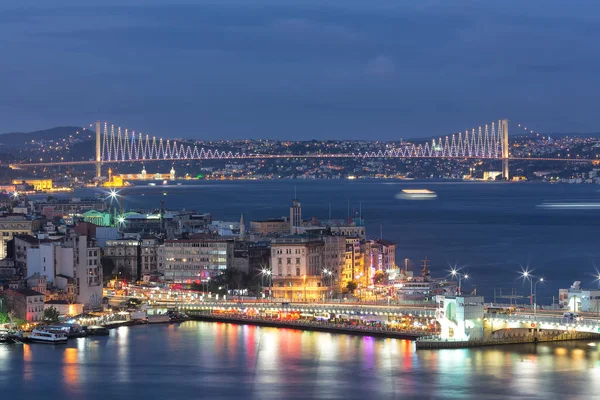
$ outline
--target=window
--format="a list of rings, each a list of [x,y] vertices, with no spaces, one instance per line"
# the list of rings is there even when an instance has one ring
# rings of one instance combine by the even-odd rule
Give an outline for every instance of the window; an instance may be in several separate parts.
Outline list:
[[[296,276],[300,276],[300,268],[296,268]]]
[[[300,264],[300,258],[296,258],[296,264]]]
[[[291,258],[287,258],[287,264],[291,264]]]

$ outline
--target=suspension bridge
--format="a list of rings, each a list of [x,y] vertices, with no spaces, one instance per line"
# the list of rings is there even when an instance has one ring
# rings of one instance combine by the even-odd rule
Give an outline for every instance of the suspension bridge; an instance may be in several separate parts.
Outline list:
[[[502,119],[483,126],[420,144],[411,143],[401,144],[397,147],[383,150],[345,153],[277,154],[233,152],[214,149],[206,149],[182,140],[180,141],[153,137],[130,130],[99,122],[95,122],[95,157],[86,161],[71,161],[24,163],[10,165],[11,168],[95,164],[97,178],[101,176],[102,165],[110,163],[124,163],[158,161],[262,159],[297,158],[354,158],[358,159],[377,158],[396,158],[403,159],[426,158],[461,159],[496,159],[502,161],[502,175],[504,179],[509,180],[509,160],[529,160],[529,158],[515,158],[509,156],[508,128],[508,119]],[[550,159],[532,158],[532,160],[562,160],[560,159]],[[571,160],[575,161],[590,161],[588,160]]]

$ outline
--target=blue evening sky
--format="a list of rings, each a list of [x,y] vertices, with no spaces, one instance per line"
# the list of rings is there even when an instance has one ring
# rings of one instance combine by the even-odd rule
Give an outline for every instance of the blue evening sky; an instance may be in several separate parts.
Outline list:
[[[529,0],[479,1],[457,0],[202,0],[190,1],[146,0],[1,0],[0,9],[0,132],[37,130],[59,125],[86,125],[98,119],[162,137],[321,139],[391,139],[449,134],[505,117],[541,132],[600,132],[597,122],[600,93],[600,1]]]

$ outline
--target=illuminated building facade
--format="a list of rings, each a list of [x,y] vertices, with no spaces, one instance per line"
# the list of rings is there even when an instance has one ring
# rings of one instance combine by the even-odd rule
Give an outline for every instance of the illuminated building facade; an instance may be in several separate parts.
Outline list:
[[[323,299],[327,294],[327,288],[322,282],[324,240],[301,236],[289,236],[271,240],[271,264],[273,284],[273,297],[278,298],[299,301],[313,301]]]
[[[165,281],[170,283],[189,284],[202,280],[220,275],[228,268],[233,267],[234,249],[234,244],[233,240],[206,239],[189,239],[185,240],[166,240],[162,249],[164,260],[164,275]]]

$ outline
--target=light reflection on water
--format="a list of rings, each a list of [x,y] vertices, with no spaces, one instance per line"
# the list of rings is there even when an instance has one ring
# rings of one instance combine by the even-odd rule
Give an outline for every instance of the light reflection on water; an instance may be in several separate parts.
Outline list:
[[[73,398],[100,399],[115,393],[121,398],[175,399],[182,398],[224,398],[285,399],[308,398],[338,399],[371,398],[500,398],[572,398],[583,397],[600,389],[600,348],[588,346],[588,342],[578,342],[435,351],[415,351],[413,342],[394,339],[385,339],[217,323],[188,322],[178,325],[119,328],[106,337],[71,340],[66,346],[28,345],[8,345],[0,347],[0,393],[6,394],[6,398]]]

